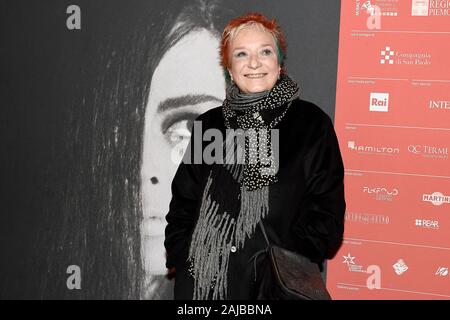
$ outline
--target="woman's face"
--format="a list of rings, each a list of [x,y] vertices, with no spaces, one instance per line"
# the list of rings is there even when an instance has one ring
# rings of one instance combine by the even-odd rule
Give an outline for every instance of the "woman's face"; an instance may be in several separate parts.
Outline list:
[[[279,76],[280,68],[276,52],[276,45],[273,36],[268,32],[262,30],[254,26],[249,26],[239,31],[230,44],[230,55],[231,67],[229,71],[233,80],[240,89],[242,91],[246,93],[255,93],[271,89],[275,84]]]
[[[221,105],[224,98],[225,88],[225,81],[219,63],[218,50],[219,40],[209,32],[203,29],[199,31],[193,31],[185,36],[165,53],[153,74],[145,118],[143,154],[143,161],[141,170],[142,186],[142,200],[144,220],[142,226],[142,254],[144,261],[145,270],[147,274],[166,274],[165,264],[164,233],[166,224],[165,216],[168,212],[171,198],[171,182],[189,141],[193,120],[200,114],[214,107]]]

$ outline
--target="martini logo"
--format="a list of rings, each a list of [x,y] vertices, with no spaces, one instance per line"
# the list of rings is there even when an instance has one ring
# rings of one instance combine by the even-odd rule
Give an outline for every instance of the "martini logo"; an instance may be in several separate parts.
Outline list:
[[[369,107],[370,111],[379,112],[388,112],[389,106],[389,93],[370,93],[370,103]]]
[[[450,196],[446,196],[439,192],[435,192],[432,194],[423,194],[422,197],[422,201],[426,202],[430,202],[435,206],[439,206],[445,203],[450,203]]]

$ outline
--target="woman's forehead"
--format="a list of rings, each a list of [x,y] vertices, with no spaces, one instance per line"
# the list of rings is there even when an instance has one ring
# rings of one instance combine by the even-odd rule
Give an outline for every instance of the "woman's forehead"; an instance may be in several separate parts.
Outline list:
[[[265,28],[259,24],[253,24],[244,27],[239,30],[235,33],[233,38],[230,38],[230,47],[233,48],[244,45],[252,43],[275,45],[276,43],[275,39],[271,33]]]
[[[192,31],[181,39],[165,53],[154,72],[151,83],[149,102],[153,108],[164,100],[171,98],[185,96],[191,94],[199,94],[215,96],[221,99],[224,94],[224,82],[222,70],[219,64],[218,50],[219,42],[218,38],[206,30],[202,30]]]

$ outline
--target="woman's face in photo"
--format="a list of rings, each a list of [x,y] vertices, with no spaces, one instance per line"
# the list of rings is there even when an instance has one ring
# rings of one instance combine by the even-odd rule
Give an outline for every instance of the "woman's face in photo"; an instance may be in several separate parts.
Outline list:
[[[270,90],[275,84],[278,78],[281,69],[278,62],[275,40],[271,34],[255,26],[249,26],[239,31],[230,44],[230,60],[231,64],[230,73],[237,86],[245,93],[255,93]]]
[[[166,274],[165,262],[164,233],[166,224],[165,216],[168,212],[171,198],[171,182],[190,139],[193,120],[200,114],[210,109],[221,105],[225,95],[225,82],[219,62],[218,52],[219,40],[208,31],[204,29],[197,31],[191,31],[165,53],[153,74],[145,118],[143,157],[141,172],[142,203],[144,219],[141,230],[142,238],[142,253],[146,274]]]

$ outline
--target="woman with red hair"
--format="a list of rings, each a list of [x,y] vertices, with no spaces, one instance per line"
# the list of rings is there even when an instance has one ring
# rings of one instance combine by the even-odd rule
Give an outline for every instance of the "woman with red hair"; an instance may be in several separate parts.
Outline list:
[[[254,299],[258,281],[266,268],[264,254],[267,245],[258,223],[262,223],[272,244],[300,253],[321,266],[324,260],[333,256],[342,242],[345,206],[343,181],[344,171],[338,143],[331,120],[318,106],[300,99],[298,85],[285,72],[286,43],[282,32],[275,20],[270,20],[258,13],[252,13],[231,20],[223,31],[220,50],[222,66],[228,82],[225,99],[222,106],[205,112],[196,119],[189,148],[172,182],[172,198],[166,219],[165,244],[167,255],[166,266],[175,271],[175,299]],[[205,160],[212,147],[195,138],[219,132],[227,138],[214,150],[215,162]],[[199,164],[198,155],[204,156]]]

